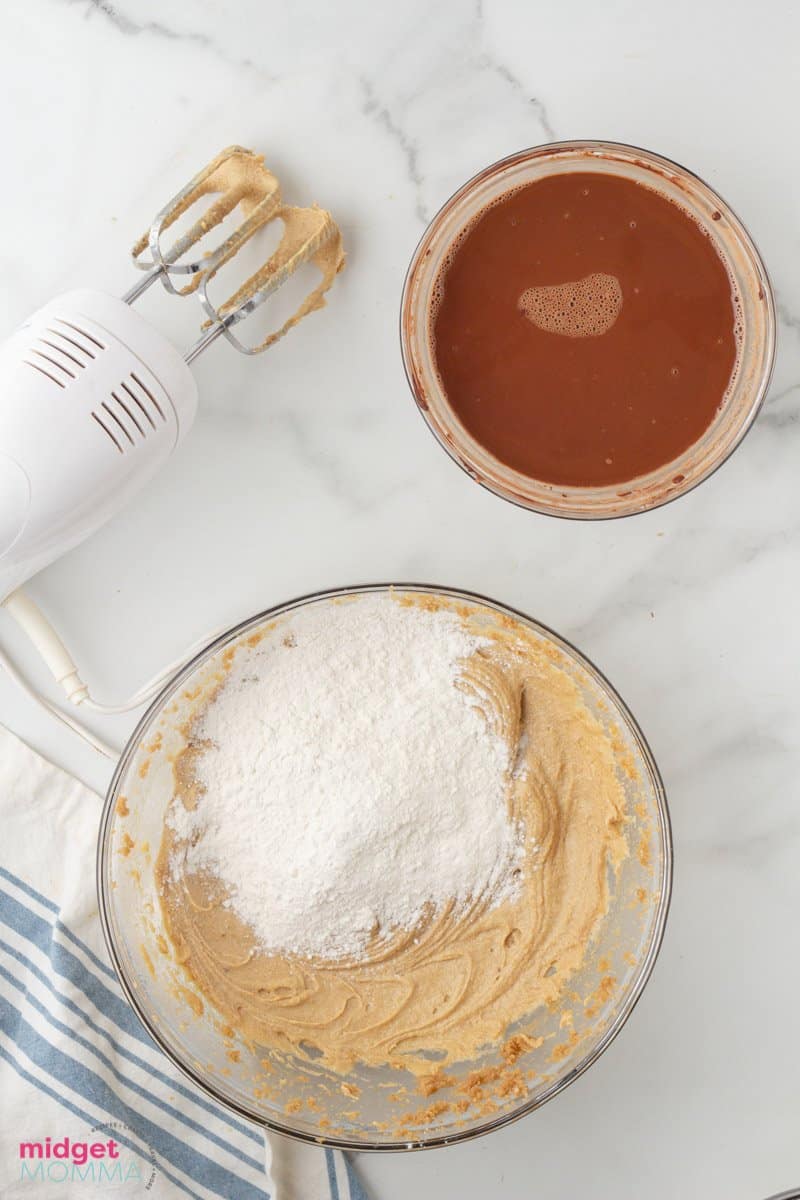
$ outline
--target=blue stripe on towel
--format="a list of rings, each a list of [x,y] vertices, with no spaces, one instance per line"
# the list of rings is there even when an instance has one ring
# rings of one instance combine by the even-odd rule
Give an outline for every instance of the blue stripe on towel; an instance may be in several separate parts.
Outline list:
[[[116,977],[109,965],[96,955],[93,949],[84,942],[63,923],[59,915],[59,906],[55,904],[45,896],[16,875],[9,871],[4,866],[0,866],[0,876],[24,893],[50,911],[55,914],[54,926],[64,934],[76,946],[105,974],[116,982]]]
[[[129,1005],[87,969],[74,954],[52,938],[53,926],[6,892],[0,890],[0,920],[45,952],[58,975],[67,980],[85,994],[99,1010],[109,1017],[127,1034],[147,1046],[153,1046],[152,1039],[147,1035]]]
[[[257,1171],[263,1169],[263,1164],[239,1151],[231,1151],[230,1143],[201,1125],[187,1115],[180,1112],[160,1098],[152,1089],[148,1090],[123,1075],[106,1055],[74,1029],[72,1029],[50,1013],[25,987],[21,981],[17,980],[0,965],[0,975],[25,996],[29,1004],[53,1027],[99,1059],[107,1070],[132,1091],[150,1101],[172,1118],[181,1122],[196,1133],[201,1134],[220,1148],[232,1153]]]
[[[331,1195],[331,1200],[340,1200],[338,1185],[336,1177],[335,1161],[333,1151],[326,1147],[325,1152],[326,1164],[329,1184]]]
[[[144,1141],[189,1177],[228,1200],[264,1200],[265,1191],[243,1180],[139,1113],[133,1112],[100,1075],[50,1043],[23,1017],[22,1013],[0,996],[0,1026],[35,1064],[59,1084],[69,1088],[115,1118],[135,1127]]]
[[[90,1128],[96,1126],[96,1119],[69,1101],[64,1096],[33,1076],[0,1044],[0,1057],[7,1061],[20,1077],[85,1122]],[[179,1188],[195,1200],[201,1200],[198,1194],[177,1178],[159,1162],[158,1167],[159,1171]],[[147,1158],[147,1153],[143,1154],[142,1149],[123,1133],[115,1131],[115,1140],[131,1149],[139,1156]]]
[[[4,867],[0,865],[0,876],[6,879],[22,890],[32,898],[36,900],[51,911],[57,916],[59,912],[58,906],[52,901],[34,889],[23,880],[9,871]]]
[[[262,1136],[242,1124],[229,1115],[227,1110],[211,1101],[200,1091],[193,1092],[178,1079],[169,1077],[120,1043],[108,1032],[95,1023],[90,1016],[67,997],[63,995],[29,958],[0,939],[0,948],[21,965],[52,993],[58,1003],[80,1018],[93,1032],[106,1040],[116,1053],[150,1074],[154,1079],[193,1102],[205,1111],[218,1117],[222,1122],[243,1135],[260,1147],[264,1144]]]
[[[345,1164],[350,1192],[350,1200],[370,1200],[347,1154],[342,1156]]]
[[[107,976],[116,981],[116,977],[112,969],[84,942],[75,935],[60,919],[58,906],[17,876],[0,865],[0,875],[56,915],[54,925],[70,940],[89,957],[92,962]]]

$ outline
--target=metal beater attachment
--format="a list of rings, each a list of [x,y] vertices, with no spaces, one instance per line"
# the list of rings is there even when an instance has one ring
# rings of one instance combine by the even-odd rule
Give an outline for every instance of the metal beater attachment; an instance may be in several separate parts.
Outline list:
[[[157,278],[172,295],[184,296],[197,291],[206,317],[202,335],[183,357],[189,363],[222,334],[239,351],[250,355],[264,351],[309,313],[325,304],[325,294],[345,262],[340,231],[329,213],[315,205],[305,209],[282,204],[280,182],[265,165],[263,157],[235,145],[221,152],[159,211],[149,229],[132,248],[133,265],[147,273],[122,299],[132,304]],[[256,344],[247,344],[233,330],[259,307],[305,263],[313,263],[322,275],[319,283],[281,327]],[[282,221],[283,233],[277,249],[233,295],[217,306],[209,299],[208,284],[259,230],[273,220]],[[185,212],[206,196],[210,204],[187,231],[165,246],[165,234]],[[198,244],[238,208],[242,216],[238,226],[213,249],[200,252]]]

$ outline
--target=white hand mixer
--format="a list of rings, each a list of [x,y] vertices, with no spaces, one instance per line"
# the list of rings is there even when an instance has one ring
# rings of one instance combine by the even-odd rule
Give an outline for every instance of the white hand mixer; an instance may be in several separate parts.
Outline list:
[[[317,207],[299,208],[283,205],[279,182],[257,154],[232,146],[217,156],[157,214],[148,232],[133,248],[133,262],[146,274],[122,299],[91,290],[68,291],[32,314],[0,348],[0,377],[4,380],[0,405],[0,602],[27,633],[71,702],[102,712],[121,712],[146,702],[177,664],[172,665],[122,705],[111,707],[94,702],[63,642],[32,600],[18,589],[33,575],[89,536],[121,509],[168,458],[192,425],[197,407],[197,387],[188,365],[220,335],[245,354],[263,352],[312,310],[325,304],[324,296],[344,262],[340,233],[329,213]],[[130,306],[157,279],[174,296],[197,292],[206,318],[198,341],[183,355]],[[319,268],[321,279],[292,316],[259,343],[248,345],[238,336],[240,324],[306,262]],[[227,301],[216,306],[209,299],[208,284],[258,231],[277,219],[284,226],[276,250]],[[30,687],[5,654],[0,651],[0,665],[40,703],[104,753],[117,753]],[[209,200],[200,218],[165,249],[165,234],[194,204]],[[200,252],[199,244],[238,209],[239,223],[212,251]]]

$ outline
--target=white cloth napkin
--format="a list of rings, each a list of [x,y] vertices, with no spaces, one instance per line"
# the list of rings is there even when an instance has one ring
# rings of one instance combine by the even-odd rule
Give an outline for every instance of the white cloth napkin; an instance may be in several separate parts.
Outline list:
[[[342,1153],[305,1146],[271,1134],[265,1141],[262,1129],[237,1118],[196,1089],[157,1049],[124,999],[107,958],[97,909],[94,866],[100,807],[98,795],[36,754],[0,725],[0,1196],[76,1200],[93,1188],[95,1195],[242,1200],[368,1200],[351,1163]]]

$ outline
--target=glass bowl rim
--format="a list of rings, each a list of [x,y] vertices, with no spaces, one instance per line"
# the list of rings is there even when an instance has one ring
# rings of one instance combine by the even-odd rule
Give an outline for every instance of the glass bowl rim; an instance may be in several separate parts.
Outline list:
[[[447,198],[427,224],[415,248],[406,271],[400,298],[399,327],[401,354],[406,380],[417,410],[437,443],[468,478],[495,496],[523,510],[561,519],[581,521],[605,521],[618,520],[654,511],[687,495],[709,479],[730,459],[754,424],[766,400],[775,366],[777,346],[777,311],[773,285],[761,254],[747,227],[732,207],[703,177],[677,161],[643,147],[628,143],[601,139],[567,139],[538,144],[511,153],[482,168],[465,181]],[[445,218],[486,179],[526,160],[534,161],[549,154],[573,150],[601,151],[605,150],[639,156],[669,171],[676,171],[698,184],[715,199],[746,248],[758,273],[763,279],[767,317],[764,365],[749,407],[724,454],[684,486],[680,484],[652,503],[639,507],[621,505],[618,512],[578,511],[533,499],[522,498],[500,483],[490,480],[464,454],[464,460],[440,433],[419,397],[412,351],[413,336],[408,332],[407,310],[411,305],[411,286],[424,259],[427,247]],[[584,491],[588,496],[600,489],[572,487],[574,492]],[[654,476],[670,464],[649,473]]]
[[[588,657],[554,630],[515,608],[473,591],[431,584],[397,581],[344,586],[305,594],[273,606],[235,624],[201,649],[167,682],[139,720],[122,751],[106,793],[99,826],[96,860],[96,880],[99,914],[109,956],[123,994],[158,1049],[199,1089],[230,1112],[263,1128],[311,1145],[364,1153],[433,1149],[469,1141],[515,1122],[551,1100],[588,1069],[617,1037],[642,995],[661,948],[671,899],[673,872],[673,843],[666,791],[652,751],[632,712],[607,678]],[[203,1076],[168,1045],[140,1003],[134,981],[127,978],[121,954],[117,950],[111,917],[110,838],[121,783],[151,723],[156,719],[170,698],[205,661],[251,628],[312,603],[336,598],[393,591],[440,595],[448,599],[481,605],[518,621],[557,646],[605,691],[632,737],[648,771],[656,803],[661,860],[660,893],[647,952],[642,959],[620,1010],[603,1034],[570,1072],[553,1082],[540,1096],[475,1128],[429,1138],[370,1143],[342,1137],[305,1133],[220,1094],[209,1079]]]

